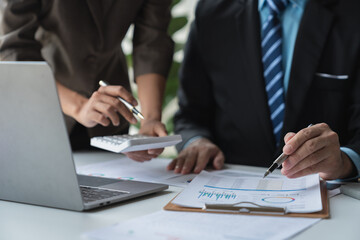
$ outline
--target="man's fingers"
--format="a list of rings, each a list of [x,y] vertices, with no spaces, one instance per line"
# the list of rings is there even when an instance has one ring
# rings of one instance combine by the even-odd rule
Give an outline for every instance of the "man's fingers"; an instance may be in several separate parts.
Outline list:
[[[176,157],[175,159],[173,159],[170,163],[169,165],[168,163],[167,170],[174,170],[176,165],[177,159]]]
[[[327,167],[326,164],[327,164],[326,161],[320,161],[320,162],[314,165],[312,165],[302,170],[297,172],[292,175],[287,175],[288,178],[296,178],[306,176],[312,174],[318,173],[320,172]]]
[[[285,145],[294,135],[295,137],[296,133],[290,132],[285,135],[284,139]]]
[[[225,158],[224,153],[223,155],[222,151],[219,151],[216,155],[213,161],[213,167],[218,170],[222,169],[224,164]]]
[[[198,162],[198,154],[197,154],[194,152],[190,153],[192,154],[188,154],[187,158],[185,159],[183,167],[181,171],[181,174],[187,174],[191,172],[192,171],[194,167],[196,162]]]
[[[111,91],[112,87],[119,87],[117,86],[110,86],[108,87],[100,87],[98,91],[93,93],[94,99],[95,97],[100,101],[108,104],[112,107],[118,112],[129,122],[133,124],[137,124],[137,119],[133,116],[132,112],[116,97],[119,97],[115,94],[116,92],[115,90]],[[125,96],[126,95],[130,94],[130,95],[135,101],[137,103],[130,93],[126,91],[126,89],[122,87],[119,86],[121,90],[118,91],[120,91],[126,92]],[[110,88],[110,90],[107,89]]]
[[[208,140],[204,138],[201,138],[194,141],[185,149],[180,152],[178,157],[171,162],[168,166],[168,170],[174,169],[175,174],[180,171],[177,169],[181,169],[181,173],[184,174],[191,172],[193,170],[194,173],[198,173],[205,169],[210,160],[214,161],[213,163],[215,168],[219,169],[223,166],[224,162],[224,155],[217,146],[213,144]]]
[[[198,155],[198,159],[196,165],[194,169],[194,173],[199,173],[204,169],[205,169],[207,165],[210,160],[210,159],[214,153],[214,151],[211,151],[208,150],[204,151],[200,151]]]
[[[100,102],[95,102],[92,104],[94,104],[93,108],[98,112],[102,113],[105,117],[109,118],[112,123],[114,126],[118,126],[120,124],[120,120],[118,114],[116,113],[116,109],[114,108],[110,105],[106,103]]]
[[[120,86],[103,86],[98,89],[98,91],[101,93],[109,95],[115,97],[120,97],[122,98],[134,106],[138,106],[136,105],[138,104],[136,100],[129,91],[127,91],[124,87]]]
[[[292,176],[299,172],[300,172],[308,168],[312,170],[314,166],[328,158],[328,151],[325,150],[325,148],[311,154],[294,166],[289,166],[287,165],[289,158],[288,160],[284,162],[283,167],[281,171],[283,175],[288,176]]]
[[[137,123],[137,119],[133,116],[132,112],[119,100],[116,97],[108,95],[99,91],[97,91],[92,94],[91,99],[93,105],[96,109],[98,111],[104,114],[108,117],[112,119],[113,124],[116,125],[115,123],[120,121],[118,119],[116,122],[116,118],[119,119],[117,112],[123,116],[128,122],[135,124]]]
[[[185,159],[184,157],[178,157],[175,165],[174,172],[175,173],[180,173],[182,169]]]
[[[314,153],[324,148],[327,144],[327,138],[323,136],[319,136],[319,137],[312,139],[311,139],[306,142],[301,146],[294,152],[292,153],[285,162],[284,167],[288,169],[291,169],[295,167],[303,161]]]
[[[163,152],[164,148],[160,148],[158,149],[150,149],[146,152],[150,155],[152,155],[156,157],[158,156]]]
[[[186,174],[192,171],[195,164],[198,160],[198,152],[190,149],[187,154],[185,159],[184,160],[182,168],[180,172],[183,174]]]
[[[289,155],[290,155],[294,152],[303,144],[310,139],[314,138],[318,136],[322,133],[324,129],[323,130],[325,124],[319,124],[312,126],[301,130],[290,139],[283,148],[283,150],[284,154]]]
[[[101,113],[94,110],[92,110],[89,114],[89,118],[93,121],[106,127],[107,126],[110,124],[110,120],[105,116]]]
[[[116,105],[115,107],[117,112],[123,116],[127,121],[133,124],[135,124],[137,123],[137,119],[136,119],[131,111],[122,103],[117,99],[113,98],[114,101],[116,101]]]

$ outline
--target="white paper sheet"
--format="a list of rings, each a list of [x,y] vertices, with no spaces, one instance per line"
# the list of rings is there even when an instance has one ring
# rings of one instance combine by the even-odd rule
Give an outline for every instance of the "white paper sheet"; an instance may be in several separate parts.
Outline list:
[[[117,159],[112,160],[83,166],[77,167],[77,173],[85,175],[102,177],[119,179],[143,181],[147,182],[162,183],[170,185],[182,187],[186,187],[191,180],[197,175],[195,174],[188,174],[186,175],[176,174],[172,171],[167,171],[166,168],[169,163],[170,163],[171,159],[159,158],[152,159],[151,161],[141,162],[137,162],[128,158],[124,156],[122,156]]]
[[[264,173],[253,172],[241,170],[238,170],[226,169],[224,170],[218,170],[211,172],[213,173],[220,176],[231,177],[263,177]],[[272,175],[268,175],[266,179],[269,179],[283,177],[282,175],[270,174]]]
[[[222,175],[217,175],[216,172],[212,173],[202,171],[171,203],[186,207],[202,208],[206,203],[233,204],[239,202],[250,202],[264,206],[285,207],[288,212],[304,213],[315,212],[322,210],[319,176],[317,174],[295,179],[289,179],[285,177],[270,179],[265,179],[257,177],[226,177]]]
[[[241,240],[245,239],[249,240],[266,239],[272,240],[287,239],[308,228],[319,221],[320,219],[255,216],[250,216],[227,214],[200,213],[182,212],[161,211],[105,228],[84,234],[90,239],[105,240],[112,240],[116,239],[127,240],[195,240],[203,239],[210,240]]]

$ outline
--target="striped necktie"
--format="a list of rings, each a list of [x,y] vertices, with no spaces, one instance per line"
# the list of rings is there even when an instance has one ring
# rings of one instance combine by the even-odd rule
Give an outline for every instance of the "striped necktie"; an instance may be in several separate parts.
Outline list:
[[[270,15],[262,27],[262,59],[264,72],[264,76],[267,95],[273,129],[273,131],[277,144],[279,144],[283,124],[285,104],[284,103],[283,75],[282,62],[282,31],[280,22],[278,16],[285,8],[289,0],[266,0],[270,11]]]

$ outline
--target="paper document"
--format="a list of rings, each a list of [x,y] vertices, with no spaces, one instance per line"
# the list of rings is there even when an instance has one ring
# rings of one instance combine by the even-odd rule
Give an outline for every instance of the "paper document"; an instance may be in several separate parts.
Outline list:
[[[216,174],[216,172],[212,173],[202,171],[171,203],[185,207],[202,208],[205,203],[214,204],[233,204],[239,202],[249,202],[265,206],[279,207],[286,208],[286,212],[301,213],[307,213],[321,211],[322,207],[319,176],[317,174],[295,179],[289,179],[285,177],[270,179],[265,179],[257,177],[228,177]]]
[[[147,182],[162,183],[170,185],[182,187],[186,187],[189,183],[197,174],[188,174],[186,175],[176,174],[172,171],[168,171],[166,168],[169,163],[170,163],[171,159],[157,158],[144,162],[137,162],[126,157],[122,155],[122,156],[118,158],[113,160],[82,166],[76,168],[78,174],[110,178],[129,180],[134,180]]]
[[[161,211],[148,215],[91,232],[85,234],[86,238],[101,240],[123,239],[140,240],[196,240],[200,239],[213,240],[233,240],[237,239],[268,240],[272,240],[287,239],[308,228],[319,221],[321,219],[305,218],[274,217],[264,216],[251,216],[227,214],[217,214],[203,213],[183,212]]]
[[[211,172],[213,173],[220,176],[231,177],[263,177],[264,174],[262,173],[239,170],[226,169],[224,170],[218,170]],[[272,174],[267,177],[267,179],[271,178],[275,178],[284,177],[281,175]]]

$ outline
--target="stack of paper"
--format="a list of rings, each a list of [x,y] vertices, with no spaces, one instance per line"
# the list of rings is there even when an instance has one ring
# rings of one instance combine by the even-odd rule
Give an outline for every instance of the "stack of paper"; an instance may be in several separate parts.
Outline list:
[[[118,179],[142,181],[147,182],[162,183],[170,185],[182,187],[186,187],[191,180],[197,175],[195,174],[188,174],[186,175],[176,174],[172,171],[166,170],[167,165],[170,163],[171,159],[156,158],[146,162],[137,162],[126,157],[121,155],[118,159],[77,167],[77,172],[78,174]]]
[[[264,206],[281,207],[286,208],[287,212],[300,213],[308,213],[322,211],[322,206],[319,177],[318,174],[310,175],[305,177],[294,179],[289,179],[284,177],[272,179],[265,179],[257,177],[230,177],[202,171],[171,203],[184,207],[203,208],[205,203],[216,204],[232,204],[240,202],[249,202]]]

